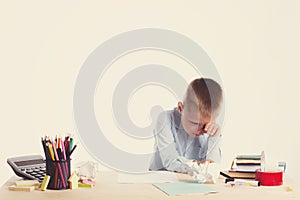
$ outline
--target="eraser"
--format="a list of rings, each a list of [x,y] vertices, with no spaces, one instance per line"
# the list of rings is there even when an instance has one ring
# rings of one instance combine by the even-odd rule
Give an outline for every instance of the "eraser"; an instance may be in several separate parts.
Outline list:
[[[78,189],[78,182],[79,178],[76,173],[72,173],[72,174],[68,180],[70,184],[70,189],[74,190],[72,189]]]
[[[49,175],[45,175],[42,183],[40,188],[43,192],[44,191],[47,189],[48,184],[50,180],[50,176]]]
[[[11,185],[13,186],[9,186],[8,189],[14,191],[25,191],[30,192],[34,190],[35,188],[35,186],[21,186]]]

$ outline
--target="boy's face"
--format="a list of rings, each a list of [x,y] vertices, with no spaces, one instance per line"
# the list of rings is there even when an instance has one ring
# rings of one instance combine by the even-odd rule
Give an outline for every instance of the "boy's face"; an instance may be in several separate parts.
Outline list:
[[[178,109],[181,114],[181,123],[183,127],[188,134],[193,137],[197,137],[207,132],[207,131],[204,130],[205,126],[212,120],[210,116],[206,116],[202,115],[201,114],[198,110],[190,112],[186,109],[183,109],[183,105],[180,109],[180,105],[178,105]]]

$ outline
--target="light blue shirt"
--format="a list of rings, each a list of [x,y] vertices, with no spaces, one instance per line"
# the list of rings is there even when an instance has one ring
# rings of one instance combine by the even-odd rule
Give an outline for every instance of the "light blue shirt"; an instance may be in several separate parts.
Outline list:
[[[202,161],[207,160],[212,160],[218,163],[221,161],[221,157],[220,142],[221,134],[217,136],[210,136],[207,134],[200,135],[199,137],[193,137],[188,134],[183,128],[181,124],[181,116],[176,107],[174,110],[166,111],[160,114],[158,118],[154,133],[155,142],[154,147],[155,152],[152,158],[150,165],[149,170],[165,170],[186,173],[188,169],[187,165],[184,163],[194,160]]]

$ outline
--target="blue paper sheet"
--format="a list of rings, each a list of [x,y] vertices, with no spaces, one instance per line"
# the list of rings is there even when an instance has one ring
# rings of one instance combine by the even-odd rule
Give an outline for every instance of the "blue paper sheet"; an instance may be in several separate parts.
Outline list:
[[[154,186],[158,188],[162,191],[169,195],[178,195],[191,194],[210,193],[216,193],[217,191],[209,186],[204,184],[200,184],[195,182],[177,182],[173,183],[159,183],[153,184]]]

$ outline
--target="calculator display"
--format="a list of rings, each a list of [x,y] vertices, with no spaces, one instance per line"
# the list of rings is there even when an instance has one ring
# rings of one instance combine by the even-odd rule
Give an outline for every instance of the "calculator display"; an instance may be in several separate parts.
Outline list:
[[[43,163],[43,159],[39,159],[37,160],[27,160],[15,162],[15,163],[18,167],[23,166],[33,165],[38,164],[42,164]]]

